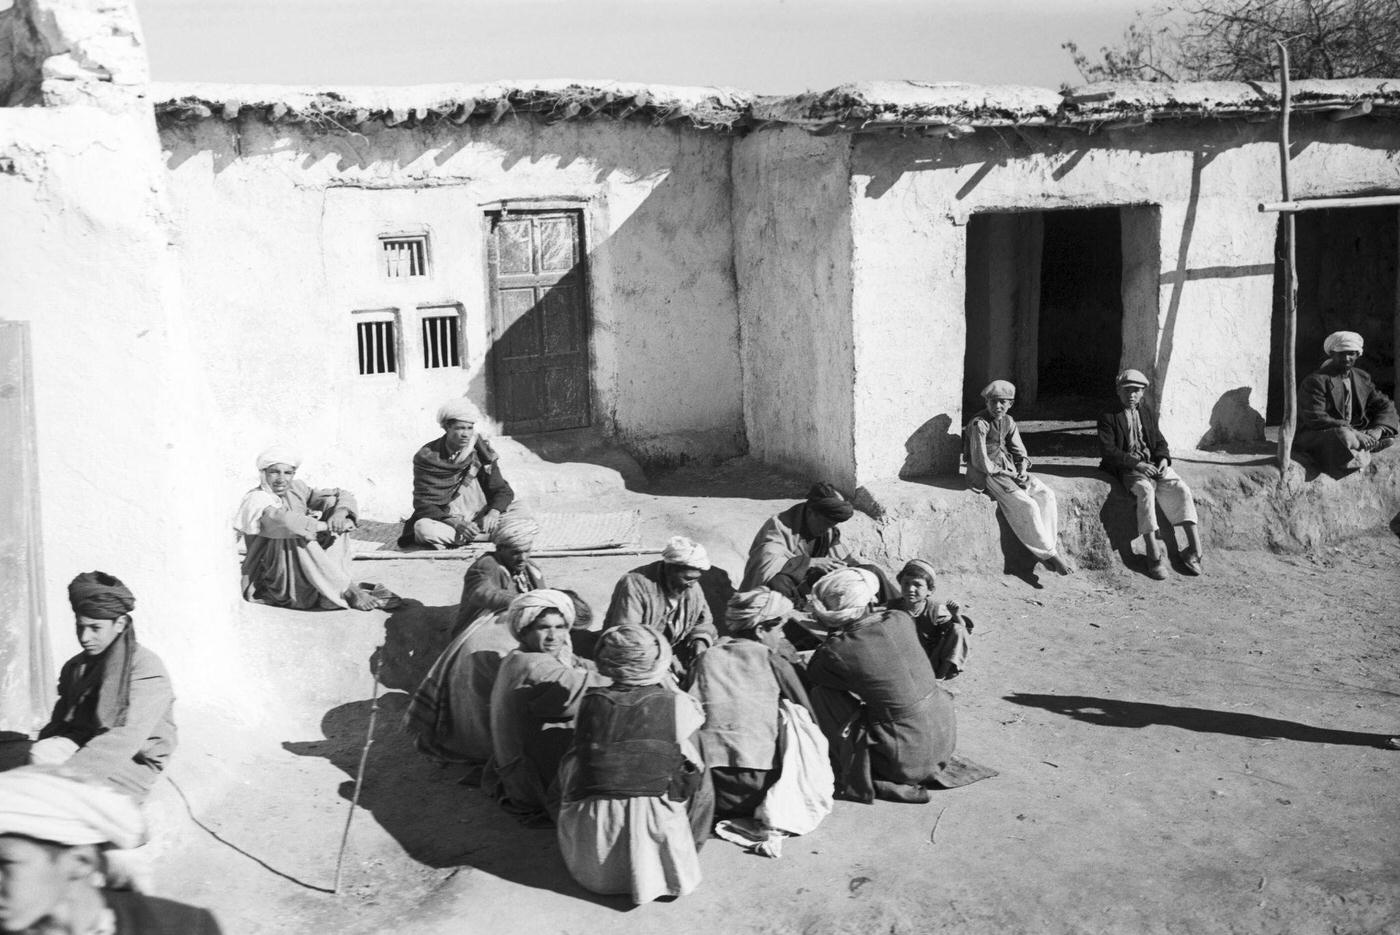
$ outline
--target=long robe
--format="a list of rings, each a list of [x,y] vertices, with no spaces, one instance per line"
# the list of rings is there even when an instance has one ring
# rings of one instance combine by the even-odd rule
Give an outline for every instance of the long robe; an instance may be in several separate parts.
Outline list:
[[[818,722],[831,743],[838,795],[869,802],[873,796],[919,802],[921,788],[960,786],[996,773],[955,757],[956,722],[952,696],[939,684],[919,642],[913,621],[904,611],[888,610],[871,613],[831,635],[813,655],[805,669]]]
[[[552,817],[558,810],[559,789],[557,776],[559,764],[572,741],[574,720],[586,689],[609,681],[566,650],[560,655],[516,649],[502,661],[493,686],[490,704],[492,754],[491,765],[500,782],[500,791],[509,810],[523,817],[536,817],[546,812]]]
[[[842,543],[839,527],[834,527],[820,537],[806,538],[801,533],[807,504],[803,501],[769,518],[760,528],[751,544],[740,590],[749,590],[759,587],[771,587],[793,600],[810,590],[807,581],[810,559],[828,557],[848,562],[852,557],[852,551]]]
[[[697,742],[714,787],[717,817],[750,817],[781,772],[779,757],[779,698],[785,698],[810,710],[812,705],[791,663],[764,644],[753,638],[725,638],[698,659],[690,694],[702,703],[706,722],[697,735]]]
[[[598,894],[629,894],[633,902],[640,905],[663,896],[681,896],[692,892],[701,881],[697,842],[707,836],[714,803],[708,782],[688,801],[674,801],[666,796],[590,796],[574,799],[568,794],[578,769],[578,751],[570,751],[560,768],[560,782],[565,795],[557,821],[557,837],[563,859],[575,881],[587,889]],[[675,736],[685,757],[697,764],[702,762],[692,736],[704,722],[703,710],[696,700],[675,690]]]
[[[358,516],[355,499],[349,491],[336,488],[313,489],[301,479],[294,479],[280,498],[262,485],[246,493],[235,519],[235,529],[244,535],[246,554],[242,564],[242,593],[247,601],[295,609],[346,609],[350,607],[345,594],[352,584],[348,535],[333,536],[317,532],[317,523],[338,508],[346,508],[352,520]]]
[[[1037,559],[1046,560],[1057,553],[1058,507],[1054,492],[1035,476],[1027,474],[1023,487],[1016,479],[1020,472],[1029,470],[1030,461],[1016,423],[1008,414],[995,419],[984,411],[973,417],[964,430],[967,485],[974,491],[984,492],[996,501],[1017,537]]]
[[[500,613],[489,611],[480,615],[444,649],[414,693],[405,715],[405,724],[417,737],[416,744],[420,752],[442,762],[457,762],[477,766],[483,766],[492,756],[490,709],[492,692],[503,658],[519,646]]]
[[[673,648],[677,675],[689,670],[697,653],[699,643],[714,644],[718,637],[710,608],[698,584],[691,584],[669,601],[662,586],[663,562],[658,561],[636,569],[623,576],[616,585],[604,621],[603,630],[627,624],[644,626],[660,634]]]
[[[127,705],[119,723],[106,723],[99,710],[106,679],[123,677],[118,672],[105,672],[106,659],[79,653],[64,664],[59,675],[58,696],[50,721],[40,732],[40,743],[49,738],[66,738],[78,746],[65,765],[93,779],[110,783],[142,800],[147,794],[177,746],[177,732],[173,717],[174,695],[167,670],[158,656],[141,644],[133,642],[128,673]],[[93,666],[105,666],[100,682],[89,679]]]

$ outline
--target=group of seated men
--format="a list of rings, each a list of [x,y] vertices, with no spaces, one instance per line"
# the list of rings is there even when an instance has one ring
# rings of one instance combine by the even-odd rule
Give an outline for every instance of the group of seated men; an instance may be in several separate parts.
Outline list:
[[[625,894],[637,902],[690,892],[699,881],[698,850],[714,831],[771,855],[785,835],[808,832],[826,815],[832,798],[927,802],[930,788],[958,787],[995,773],[955,755],[956,731],[952,697],[939,682],[958,676],[967,662],[969,623],[956,602],[934,600],[935,570],[921,559],[908,562],[896,577],[856,556],[842,541],[840,526],[855,511],[835,487],[819,482],[802,502],[766,521],[753,541],[743,578],[716,621],[702,585],[711,564],[704,546],[680,535],[669,540],[660,558],[619,578],[600,624],[576,592],[552,587],[530,555],[539,526],[524,513],[506,510],[491,531],[496,550],[477,559],[466,572],[453,636],[413,695],[405,720],[424,755],[465,767],[465,781],[479,785],[528,826],[554,826],[565,864],[578,883],[595,892]]]

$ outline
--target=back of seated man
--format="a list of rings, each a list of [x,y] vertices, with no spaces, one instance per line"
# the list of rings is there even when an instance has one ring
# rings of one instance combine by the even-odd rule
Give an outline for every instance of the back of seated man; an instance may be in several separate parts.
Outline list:
[[[1157,580],[1165,579],[1167,563],[1158,534],[1157,507],[1159,503],[1172,526],[1180,525],[1188,540],[1188,549],[1182,556],[1183,567],[1189,575],[1200,575],[1202,555],[1195,504],[1191,491],[1172,468],[1169,446],[1159,429],[1156,415],[1143,400],[1149,381],[1139,370],[1125,369],[1117,378],[1118,402],[1098,418],[1098,436],[1101,454],[1100,468],[1118,479],[1136,500],[1138,532],[1144,539],[1149,576]]]
[[[29,753],[32,765],[65,765],[74,773],[113,785],[139,799],[146,797],[176,746],[177,736],[173,716],[173,689],[164,665],[154,652],[137,643],[131,613],[136,602],[133,594],[118,578],[96,570],[76,576],[67,589],[76,621],[76,635],[84,650],[64,664],[60,674],[57,701],[50,720]]]
[[[1341,331],[1330,334],[1323,344],[1328,359],[1301,381],[1298,392],[1298,430],[1293,446],[1312,457],[1323,471],[1335,476],[1364,467],[1369,463],[1372,453],[1389,447],[1400,430],[1400,419],[1393,401],[1377,389],[1370,375],[1354,365],[1365,350],[1362,336],[1356,332]]]

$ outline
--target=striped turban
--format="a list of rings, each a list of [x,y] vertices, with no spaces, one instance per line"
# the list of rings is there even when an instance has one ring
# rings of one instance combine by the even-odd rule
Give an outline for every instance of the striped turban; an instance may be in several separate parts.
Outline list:
[[[529,515],[516,511],[507,513],[501,517],[490,538],[497,547],[504,547],[523,552],[530,550],[540,531],[539,523]]]
[[[672,659],[672,651],[669,643],[656,632],[644,626],[628,624],[605,630],[596,644],[594,656],[598,671],[612,680],[614,684],[624,686],[641,686],[657,684],[667,677]]]

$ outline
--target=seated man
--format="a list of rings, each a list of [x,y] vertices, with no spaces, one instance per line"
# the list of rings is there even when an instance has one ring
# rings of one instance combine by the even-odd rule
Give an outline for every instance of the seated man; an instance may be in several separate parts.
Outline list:
[[[698,583],[702,573],[711,567],[704,547],[678,535],[669,541],[659,561],[637,568],[623,576],[616,585],[604,621],[604,630],[626,625],[644,626],[662,635],[674,652],[673,675],[682,680],[697,658],[717,640],[718,635],[708,603]]]
[[[1363,338],[1355,332],[1341,331],[1329,335],[1324,343],[1324,351],[1330,358],[1302,380],[1298,392],[1298,430],[1294,442],[1294,448],[1315,458],[1320,469],[1335,476],[1363,467],[1369,462],[1371,453],[1389,447],[1400,430],[1400,420],[1394,403],[1376,388],[1370,374],[1354,366],[1364,349]]]
[[[997,502],[1013,532],[1033,555],[1052,570],[1062,575],[1071,574],[1071,568],[1057,553],[1057,503],[1053,491],[1030,473],[1031,464],[1017,426],[1008,413],[1015,400],[1015,386],[1008,381],[996,380],[986,386],[980,395],[986,400],[986,409],[973,417],[964,430],[964,438],[968,485],[973,491],[984,492]]]
[[[23,767],[0,774],[0,932],[57,935],[129,935],[218,935],[220,927],[207,910],[129,890],[116,890],[106,860],[113,849],[133,849],[145,841],[146,829],[140,809],[132,800],[103,784],[85,782],[59,768]]]
[[[806,670],[818,723],[830,743],[838,796],[867,803],[877,798],[905,802],[928,802],[927,788],[955,788],[996,774],[955,755],[956,723],[952,696],[939,683],[922,649],[912,620],[904,611],[875,609],[877,578],[865,569],[840,569],[821,579],[813,589],[813,606],[818,622],[833,632],[813,655]]]
[[[469,567],[464,576],[453,636],[458,635],[482,613],[503,611],[518,596],[528,591],[545,587],[544,576],[538,566],[528,560],[539,530],[538,522],[521,512],[511,514],[498,522],[491,534],[495,552],[484,554]]]
[[[1098,417],[1098,437],[1101,454],[1100,469],[1117,478],[1137,502],[1137,527],[1144,540],[1149,576],[1157,580],[1166,579],[1167,561],[1158,535],[1157,506],[1159,502],[1171,525],[1181,525],[1188,541],[1188,550],[1181,555],[1184,570],[1190,575],[1200,575],[1202,555],[1194,500],[1190,490],[1172,468],[1168,444],[1160,432],[1155,414],[1142,400],[1149,380],[1139,371],[1126,368],[1117,378],[1119,403]]]
[[[514,500],[514,492],[501,473],[496,454],[490,445],[475,429],[475,410],[466,398],[457,398],[443,405],[438,412],[438,421],[444,432],[443,436],[424,445],[413,457],[413,512],[405,522],[399,541],[402,546],[417,543],[443,549],[466,545],[484,533],[489,535]]]
[[[335,488],[314,489],[295,475],[302,461],[300,454],[281,445],[263,451],[256,460],[261,482],[244,496],[234,520],[234,529],[244,537],[246,552],[242,567],[242,592],[247,601],[294,609],[342,609],[373,610],[397,605],[397,597],[382,587],[361,587],[352,582],[348,533],[356,527],[357,501],[349,491]]]
[[[838,568],[859,563],[849,548],[842,544],[838,525],[853,517],[854,508],[833,485],[820,481],[809,489],[806,500],[771,517],[763,524],[751,545],[740,590],[768,587],[798,603],[809,594],[812,583],[823,575]]]
[[[165,667],[155,653],[137,643],[131,614],[135,601],[132,592],[116,577],[97,571],[79,574],[68,586],[69,599],[76,619],[76,634],[84,650],[64,664],[59,677],[58,698],[50,721],[42,730],[30,753],[30,764],[48,766],[63,764],[76,775],[110,784],[141,800],[147,795],[176,746],[172,688]]]

